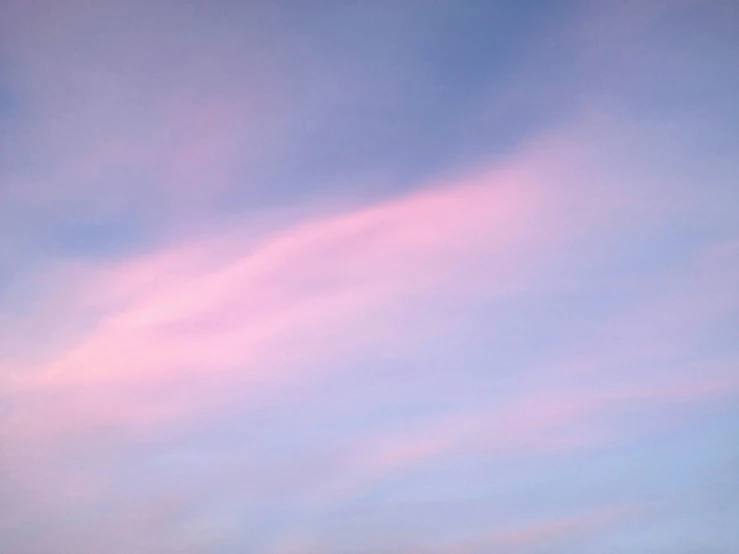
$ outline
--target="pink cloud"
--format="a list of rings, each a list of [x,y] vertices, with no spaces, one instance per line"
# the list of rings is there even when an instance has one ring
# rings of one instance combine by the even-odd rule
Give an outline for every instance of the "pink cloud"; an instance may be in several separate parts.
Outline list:
[[[571,175],[572,161],[582,155],[569,137],[539,140],[504,167],[468,178],[443,180],[421,192],[375,205],[288,221],[277,227],[267,222],[261,231],[232,226],[194,240],[190,238],[136,257],[110,263],[69,267],[50,273],[49,282],[63,289],[53,310],[34,314],[51,328],[63,321],[84,321],[47,355],[14,360],[5,375],[5,389],[26,398],[4,425],[18,433],[45,433],[111,424],[139,429],[184,420],[218,408],[219,391],[248,384],[250,404],[260,405],[264,391],[282,382],[305,378],[360,357],[381,342],[384,349],[401,349],[428,336],[434,322],[423,319],[425,306],[528,291],[553,282],[541,269],[569,245],[601,227],[614,225],[608,214],[629,208],[632,198],[587,197],[587,185]],[[416,436],[401,437],[372,451],[368,482],[455,448],[473,436],[486,435],[485,449],[556,448],[607,440],[596,431],[577,425],[585,416],[615,403],[613,396],[556,392],[543,396],[524,396],[517,405],[483,414],[464,415]],[[194,120],[218,126],[219,116],[208,113]],[[36,402],[44,404],[43,410],[28,409]]]
[[[731,398],[739,393],[739,378],[694,379],[670,379],[646,387],[634,386],[617,389],[580,387],[574,384],[521,391],[504,404],[487,410],[454,413],[412,428],[400,429],[358,441],[339,456],[334,478],[329,484],[321,483],[317,501],[331,504],[342,503],[365,493],[381,483],[404,475],[444,457],[493,457],[498,458],[566,454],[621,443],[641,434],[658,432],[680,416],[664,421],[659,428],[645,425],[641,430],[629,429],[628,433],[608,425],[608,418],[636,409],[663,409],[666,405],[678,402],[686,407],[707,399]],[[546,374],[537,378],[546,380]]]
[[[490,527],[497,530],[482,533],[460,540],[443,542],[435,545],[425,544],[423,540],[417,540],[414,545],[396,546],[396,551],[406,554],[478,554],[484,552],[524,553],[574,544],[600,532],[626,524],[643,514],[645,510],[643,506],[632,504],[623,504],[598,508],[589,512],[573,514],[557,518],[541,520],[504,526],[498,521],[490,521]],[[316,533],[304,532],[281,541],[268,550],[269,554],[309,554],[333,553],[339,551],[328,541]]]
[[[2,385],[11,407],[0,428],[7,445],[41,444],[41,451],[20,449],[19,464],[53,458],[59,442],[95,434],[98,429],[120,429],[146,439],[225,409],[231,390],[240,390],[239,410],[255,410],[272,401],[283,383],[310,382],[314,376],[345,366],[380,347],[387,353],[401,352],[429,340],[434,327],[446,323],[426,316],[428,307],[528,292],[563,285],[545,268],[574,243],[613,223],[609,216],[634,200],[594,199],[582,184],[564,179],[578,150],[568,140],[563,148],[541,143],[505,168],[464,179],[443,180],[424,191],[371,206],[300,218],[282,216],[258,229],[229,227],[196,239],[188,237],[131,259],[52,270],[41,288],[59,287],[33,316],[50,329],[75,321],[58,345],[40,342],[39,352],[5,365]],[[573,379],[551,385],[559,366],[539,370],[530,387],[504,405],[452,414],[413,428],[359,440],[337,454],[332,476],[310,481],[304,494],[308,502],[339,504],[365,493],[376,485],[445,456],[524,456],[568,452],[620,441],[623,435],[603,424],[600,418],[620,411],[627,404],[715,398],[736,390],[733,380],[666,380],[638,390],[627,387],[606,392]],[[578,367],[602,367],[602,358],[584,356]],[[663,322],[660,305],[651,305],[644,311]],[[704,296],[696,295],[694,306],[705,308]],[[639,341],[628,340],[627,354]],[[716,282],[731,282],[722,275]]]
[[[563,545],[581,540],[587,536],[624,523],[643,511],[639,506],[615,506],[600,509],[590,513],[580,514],[564,518],[533,523],[515,528],[493,532],[481,537],[449,545],[422,550],[423,554],[474,554],[485,551],[530,552],[532,548],[547,548]]]
[[[93,321],[49,359],[15,371],[8,384],[16,390],[60,390],[73,399],[75,389],[96,388],[103,396],[86,403],[84,410],[106,410],[126,420],[141,414],[170,414],[169,407],[158,405],[154,411],[105,401],[106,387],[114,387],[123,398],[130,388],[132,399],[147,387],[154,389],[181,380],[264,383],[276,383],[328,355],[345,358],[370,345],[380,336],[393,343],[391,328],[409,317],[418,299],[469,294],[493,294],[520,288],[527,273],[538,264],[542,248],[553,243],[558,214],[554,195],[538,184],[530,173],[502,171],[441,186],[382,204],[294,224],[259,237],[245,235],[238,229],[109,265],[73,268],[67,275],[67,297],[74,291],[75,301],[67,300],[64,315]],[[423,334],[423,321],[414,321],[415,332]]]

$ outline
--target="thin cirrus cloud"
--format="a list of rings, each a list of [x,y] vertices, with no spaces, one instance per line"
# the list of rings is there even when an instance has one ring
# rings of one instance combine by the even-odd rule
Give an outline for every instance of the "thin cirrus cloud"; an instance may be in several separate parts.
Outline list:
[[[474,303],[514,294],[523,305],[542,292],[572,288],[568,272],[538,275],[547,268],[556,268],[558,258],[590,249],[589,236],[613,234],[614,212],[604,211],[598,219],[589,214],[579,223],[568,217],[570,207],[582,201],[583,187],[561,185],[555,198],[538,182],[555,175],[548,157],[524,156],[523,170],[509,167],[479,177],[450,183],[388,203],[315,219],[258,237],[245,237],[234,230],[196,243],[170,247],[127,261],[101,264],[72,274],[82,283],[76,309],[95,312],[95,323],[46,359],[12,373],[10,401],[16,405],[4,422],[6,441],[17,446],[27,440],[59,442],[59,437],[85,435],[112,426],[141,437],[162,436],[161,425],[170,433],[201,418],[264,409],[265,403],[281,406],[279,387],[304,382],[309,398],[297,399],[298,405],[322,401],[323,392],[309,385],[327,371],[367,355],[378,345],[405,357],[439,329],[422,321],[435,309],[422,303]],[[715,377],[683,379],[643,374],[632,390],[601,390],[612,376],[607,364],[575,371],[569,382],[551,382],[569,373],[558,364],[529,373],[527,380],[544,390],[520,389],[501,407],[443,415],[440,422],[414,430],[403,427],[339,455],[332,463],[335,477],[296,482],[297,502],[315,506],[338,506],[448,456],[538,456],[581,451],[619,443],[641,434],[598,422],[598,416],[622,413],[624,403],[639,401],[648,412],[678,399],[682,405],[735,395],[736,385],[719,367]],[[634,324],[625,322],[619,355],[642,360],[641,333],[630,339]],[[607,202],[606,208],[631,211],[630,202]],[[574,385],[583,374],[595,382],[592,389]],[[233,409],[233,388],[239,389],[240,408]],[[664,301],[651,309],[658,323]],[[677,319],[696,320],[688,302],[688,311]],[[393,338],[404,327],[405,343]],[[643,386],[657,377],[664,384]],[[679,285],[671,298],[681,297]]]
[[[565,234],[569,223],[559,220],[562,200],[550,196],[527,172],[508,170],[456,184],[446,184],[400,200],[295,225],[258,240],[247,240],[238,232],[190,246],[169,248],[128,261],[72,274],[83,283],[77,305],[94,311],[97,323],[36,368],[18,371],[19,387],[108,386],[115,390],[118,384],[160,386],[181,375],[201,374],[199,379],[246,379],[253,382],[280,380],[284,365],[304,365],[319,344],[334,354],[386,334],[392,317],[412,323],[414,319],[408,312],[417,297],[467,295],[496,294],[487,283],[495,279],[502,291],[515,290],[544,256],[543,249],[557,244],[556,233]],[[480,263],[482,256],[499,260],[487,269]],[[136,417],[136,410],[125,410],[122,416]],[[341,338],[345,345],[334,343],[331,334]]]
[[[435,545],[419,540],[406,546],[407,551],[417,554],[471,554],[492,549],[515,552],[524,552],[543,547],[551,547],[555,545],[565,548],[577,542],[577,538],[602,531],[632,518],[639,512],[632,507],[616,506],[592,513],[571,515],[565,518],[549,520],[537,523],[521,524],[505,530],[492,531],[480,536],[451,541],[443,541],[443,544]],[[286,541],[270,550],[270,554],[303,554],[307,552],[326,554],[337,552],[337,550],[316,540],[304,536]]]
[[[735,162],[727,153],[736,134],[725,108],[734,96],[731,18],[736,11],[727,4],[581,1],[532,6],[461,2],[354,5],[320,1],[308,8],[293,3],[9,2],[0,9],[0,371],[0,548],[10,552],[271,553],[415,553],[649,552],[679,548],[733,552],[739,537],[706,507],[735,456],[738,280]]]

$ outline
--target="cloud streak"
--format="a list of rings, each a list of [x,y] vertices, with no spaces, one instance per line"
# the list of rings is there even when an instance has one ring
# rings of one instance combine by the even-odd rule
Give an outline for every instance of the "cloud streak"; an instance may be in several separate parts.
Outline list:
[[[735,534],[709,527],[704,507],[673,509],[665,499],[702,490],[735,453],[739,304],[734,144],[736,132],[729,114],[736,94],[732,8],[695,2],[621,4],[586,0],[531,5],[442,0],[359,6],[319,0],[308,7],[286,2],[57,2],[8,0],[0,9],[0,541],[11,552],[269,553],[450,554],[645,550],[695,543],[699,551],[734,551]],[[642,520],[643,508],[658,505],[666,512]]]

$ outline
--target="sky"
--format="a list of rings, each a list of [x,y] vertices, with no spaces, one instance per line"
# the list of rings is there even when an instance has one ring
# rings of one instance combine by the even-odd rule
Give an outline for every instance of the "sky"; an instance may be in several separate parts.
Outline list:
[[[739,3],[733,0],[253,0],[0,0],[0,552],[15,554],[732,554],[739,552],[739,112]]]

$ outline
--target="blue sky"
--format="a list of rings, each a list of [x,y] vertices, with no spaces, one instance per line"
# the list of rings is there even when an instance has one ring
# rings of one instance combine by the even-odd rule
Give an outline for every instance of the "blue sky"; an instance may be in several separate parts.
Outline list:
[[[731,554],[739,550],[739,336],[738,111],[733,107],[739,92],[739,9],[734,1],[655,0],[310,2],[6,0],[0,8],[0,550],[19,554],[84,553],[141,554],[464,554]]]

